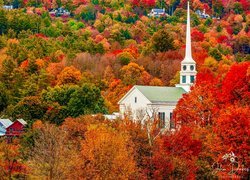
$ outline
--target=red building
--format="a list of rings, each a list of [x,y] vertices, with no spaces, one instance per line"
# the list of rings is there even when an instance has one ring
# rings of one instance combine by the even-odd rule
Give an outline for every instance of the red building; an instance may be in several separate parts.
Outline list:
[[[24,127],[28,124],[22,119],[17,119],[16,121],[11,124],[11,125],[6,128],[6,134],[4,134],[8,137],[20,136],[24,130]]]

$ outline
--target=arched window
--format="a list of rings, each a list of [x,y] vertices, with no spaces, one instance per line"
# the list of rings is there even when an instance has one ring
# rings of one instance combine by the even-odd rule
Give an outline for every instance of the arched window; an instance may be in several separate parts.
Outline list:
[[[194,69],[194,65],[191,65],[190,68],[191,71],[195,70]]]
[[[191,75],[190,78],[190,82],[193,83],[195,79],[195,77]]]
[[[187,69],[186,65],[183,65],[183,70],[185,71]]]
[[[186,76],[182,76],[182,83],[186,83]]]

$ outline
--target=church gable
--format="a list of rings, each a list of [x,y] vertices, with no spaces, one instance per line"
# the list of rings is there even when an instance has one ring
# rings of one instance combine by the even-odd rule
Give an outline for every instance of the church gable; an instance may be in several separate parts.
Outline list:
[[[147,104],[151,103],[149,99],[147,99],[143,93],[138,90],[137,86],[134,86],[118,103],[119,104]]]

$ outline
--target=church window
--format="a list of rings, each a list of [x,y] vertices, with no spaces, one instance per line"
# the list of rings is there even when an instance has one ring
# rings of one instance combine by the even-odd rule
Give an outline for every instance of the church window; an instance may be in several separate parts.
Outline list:
[[[190,82],[193,83],[195,79],[194,76],[190,76]]]
[[[137,97],[135,97],[135,103],[137,103]]]
[[[170,129],[174,129],[175,127],[173,118],[173,114],[174,113],[170,112]]]
[[[183,67],[184,72],[186,69],[187,69],[185,64]]]
[[[159,122],[159,126],[160,128],[164,128],[165,126],[165,112],[159,112],[158,114]]]
[[[194,66],[192,64],[190,67],[191,72],[192,71],[194,70]]]
[[[186,76],[182,76],[182,83],[186,83]]]

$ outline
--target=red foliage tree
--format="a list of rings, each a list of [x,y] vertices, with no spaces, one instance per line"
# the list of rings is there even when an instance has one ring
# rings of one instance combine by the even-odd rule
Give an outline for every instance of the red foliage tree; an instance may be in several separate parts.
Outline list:
[[[202,73],[201,71],[197,76],[196,82],[195,86],[190,93],[184,95],[182,99],[180,99],[174,112],[174,115],[177,125],[184,124],[188,124],[190,123],[195,124],[201,126],[211,125],[213,122],[218,110],[217,96],[217,92],[216,85],[217,80],[209,69],[204,69]]]
[[[195,29],[194,29],[191,34],[193,42],[194,41],[203,41],[204,39],[204,34],[201,32]]]
[[[191,179],[195,177],[195,173],[197,169],[195,163],[201,151],[202,143],[198,140],[192,138],[192,129],[188,127],[183,126],[180,130],[172,134],[163,136],[161,140],[158,142],[153,159],[154,165],[156,169],[154,173],[155,179],[161,179],[184,178]]]
[[[243,62],[245,63],[236,64],[232,65],[230,70],[229,71],[226,75],[222,82],[222,91],[220,96],[220,100],[224,103],[230,103],[239,102],[242,104],[249,105],[250,103],[250,91],[249,93],[250,85],[250,62]]]
[[[150,7],[154,7],[156,4],[156,0],[131,0],[132,5],[135,6]]]
[[[224,147],[220,153],[221,157],[222,156],[227,153],[232,152],[238,157],[237,162],[238,160],[239,165],[244,165],[242,166],[249,167],[250,165],[250,159],[249,155],[250,149],[250,144],[249,140],[250,134],[250,113],[249,115],[250,110],[249,106],[245,107],[240,107],[236,105],[231,105],[226,107],[226,108],[221,110],[220,115],[216,121],[216,125],[214,127],[215,131],[218,135],[218,137],[222,140],[218,142],[224,143],[217,146],[222,146]]]

